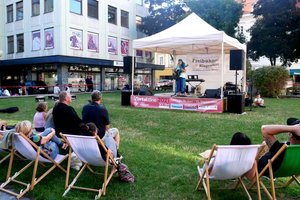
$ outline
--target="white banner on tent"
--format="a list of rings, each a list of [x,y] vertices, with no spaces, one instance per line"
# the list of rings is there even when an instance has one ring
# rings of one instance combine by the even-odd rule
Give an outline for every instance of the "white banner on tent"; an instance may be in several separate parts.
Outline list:
[[[202,55],[199,55],[187,56],[187,63],[189,64],[190,70],[190,71],[197,72],[215,72],[220,71],[220,56],[215,54],[206,54]]]

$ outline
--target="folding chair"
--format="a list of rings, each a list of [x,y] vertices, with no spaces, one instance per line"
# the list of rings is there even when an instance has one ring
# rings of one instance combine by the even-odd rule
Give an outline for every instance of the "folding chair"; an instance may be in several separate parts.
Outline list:
[[[281,148],[273,157],[273,158],[268,161],[268,163],[259,174],[259,178],[260,184],[264,191],[270,199],[276,200],[276,194],[275,187],[274,178],[287,177],[292,177],[286,183],[276,188],[284,187],[288,187],[294,180],[299,186],[300,184],[300,183],[297,177],[300,175],[300,160],[299,156],[300,152],[300,145],[290,145],[284,144]],[[264,184],[260,179],[262,177],[266,170],[269,170],[270,182],[272,194],[271,195],[267,188]],[[279,155],[283,154],[281,153],[284,153],[284,157],[280,167],[274,172],[272,169],[272,165]],[[250,187],[251,188],[255,183],[255,181],[254,180]]]
[[[252,169],[253,164],[255,168],[255,172],[257,180],[258,174],[256,164],[256,158],[259,149],[262,145],[213,145],[212,149],[208,158],[209,159],[205,159],[205,164],[203,168],[200,168],[198,165],[199,179],[196,187],[196,191],[200,189],[201,181],[206,194],[208,199],[211,200],[210,185],[210,180],[226,180],[239,179],[234,188],[235,189],[241,184],[247,195],[249,199],[252,199],[242,179],[248,171]],[[261,199],[259,184],[257,184],[258,199]],[[213,158],[214,151],[216,151],[215,157]]]
[[[11,171],[13,159],[16,151],[31,162],[29,163],[20,170],[10,177],[4,183],[0,185],[0,191],[8,193],[14,196],[18,199],[25,195],[29,190],[33,190],[36,184],[38,183],[47,175],[54,169],[57,167],[66,173],[66,170],[59,164],[69,156],[67,155],[61,155],[59,153],[55,159],[53,159],[40,148],[24,135],[20,133],[15,133],[13,137],[14,137],[13,144],[14,144],[14,148],[11,153],[11,163],[9,166],[9,172]],[[34,164],[31,181],[27,183],[17,180],[17,177],[25,171]],[[36,177],[38,166],[40,163],[42,166],[42,163],[50,163],[54,165],[50,168],[39,177]],[[26,187],[17,193],[5,188],[11,182],[19,184]]]
[[[11,155],[12,151],[9,147],[6,149],[7,148],[3,149],[5,148],[0,148],[0,153],[3,154],[8,154],[4,156],[0,161],[0,165],[8,159],[10,158],[9,165],[10,166],[11,166],[12,162],[12,155],[13,157],[12,153]],[[6,177],[6,181],[10,175],[10,168],[9,166],[8,168],[7,174]],[[1,139],[5,131],[0,131],[0,133]]]
[[[95,192],[99,194],[95,196],[95,200],[96,199],[100,198],[102,194],[105,195],[107,186],[112,177],[117,171],[117,165],[113,158],[107,155],[105,160],[102,158],[99,147],[99,143],[105,150],[107,153],[107,150],[102,140],[97,136],[83,136],[73,135],[61,134],[64,140],[68,143],[70,148],[69,150],[69,154],[67,171],[65,187],[66,189],[63,195],[64,197],[72,188],[77,189]],[[104,172],[104,178],[102,186],[100,189],[89,188],[85,187],[75,186],[76,182],[85,169],[88,168],[90,172],[95,173],[93,169],[90,166],[90,165],[98,167],[105,167]],[[72,150],[84,164],[75,177],[69,185],[70,168],[71,162],[71,156]],[[109,166],[111,167],[109,176],[108,174],[108,170]]]

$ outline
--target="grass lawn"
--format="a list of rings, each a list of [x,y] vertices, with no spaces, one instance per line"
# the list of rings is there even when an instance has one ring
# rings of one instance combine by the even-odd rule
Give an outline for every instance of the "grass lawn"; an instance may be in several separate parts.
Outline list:
[[[199,162],[199,153],[210,148],[214,144],[229,144],[232,134],[238,131],[244,132],[252,139],[252,143],[261,143],[262,139],[260,131],[260,125],[278,123],[283,125],[288,117],[300,117],[300,99],[265,99],[266,108],[255,108],[251,111],[246,107],[246,114],[241,115],[229,113],[215,114],[210,114],[185,111],[149,109],[139,109],[125,106],[121,106],[121,92],[115,92],[103,94],[104,103],[110,114],[111,125],[120,129],[121,135],[120,151],[124,158],[124,162],[136,177],[136,182],[133,184],[121,183],[116,175],[107,187],[107,193],[104,199],[205,199],[205,191],[194,191],[198,177],[196,167]],[[27,197],[35,199],[62,199],[65,176],[60,170],[55,170],[37,185],[34,190],[27,193]],[[18,106],[20,111],[13,114],[0,114],[0,120],[7,120],[9,125],[13,125],[19,121],[27,119],[32,121],[35,110],[34,96],[17,98],[0,99],[0,109],[12,106]],[[233,192],[229,190],[218,190],[220,183],[212,182],[212,187],[216,189],[212,191],[212,199],[247,199],[241,187]],[[277,199],[297,199],[300,195],[299,185],[293,184],[287,189],[277,190]],[[71,190],[65,199],[93,199],[96,193]],[[89,94],[77,94],[77,99],[73,101],[72,105],[80,116],[82,108],[89,98]],[[81,183],[89,185],[101,186],[102,182],[93,175],[87,173],[82,176]],[[4,180],[8,162],[0,165],[0,181]],[[53,107],[54,101],[48,100],[49,107]],[[284,134],[280,139],[285,141],[288,135]],[[23,166],[23,161],[18,161],[16,165]],[[251,195],[256,199],[256,193],[252,190]],[[264,193],[262,199],[267,199]],[[27,173],[28,178],[31,173]],[[276,179],[277,183],[281,181]]]

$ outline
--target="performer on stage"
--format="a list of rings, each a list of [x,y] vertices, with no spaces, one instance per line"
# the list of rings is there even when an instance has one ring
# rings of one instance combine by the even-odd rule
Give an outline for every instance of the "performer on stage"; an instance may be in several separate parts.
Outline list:
[[[174,72],[176,80],[176,95],[181,96],[185,96],[186,94],[185,89],[186,91],[186,69],[185,69],[188,65],[185,64],[182,59],[179,59],[178,62],[177,66],[175,67]]]

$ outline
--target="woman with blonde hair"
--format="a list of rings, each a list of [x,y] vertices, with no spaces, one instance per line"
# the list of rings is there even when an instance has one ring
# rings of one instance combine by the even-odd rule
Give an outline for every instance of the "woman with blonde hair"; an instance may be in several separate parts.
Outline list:
[[[16,132],[24,134],[27,137],[34,143],[38,146],[45,152],[53,159],[55,159],[55,158],[59,152],[59,147],[63,149],[67,149],[67,144],[62,142],[55,134],[55,130],[53,128],[49,128],[40,134],[34,133],[32,130],[32,124],[30,121],[26,120],[24,121],[18,122],[15,127]]]

